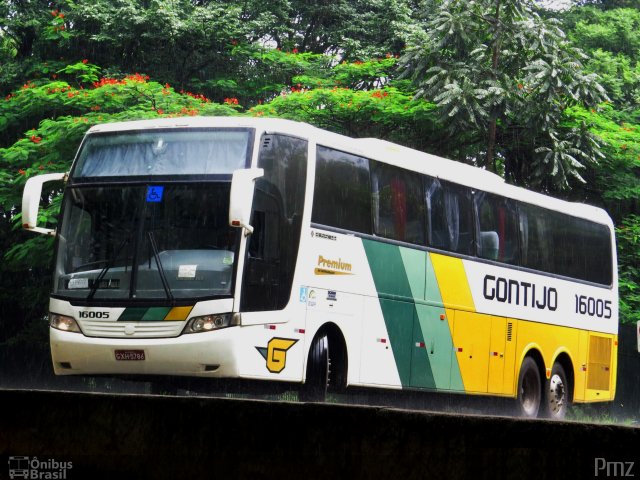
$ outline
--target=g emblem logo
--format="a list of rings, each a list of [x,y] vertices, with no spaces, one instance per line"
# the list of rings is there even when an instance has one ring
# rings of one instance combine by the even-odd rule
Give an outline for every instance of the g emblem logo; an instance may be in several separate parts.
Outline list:
[[[299,340],[295,339],[289,339],[274,337],[268,342],[267,347],[256,347],[256,348],[266,361],[266,366],[269,372],[274,373],[279,373],[286,367],[286,352]]]

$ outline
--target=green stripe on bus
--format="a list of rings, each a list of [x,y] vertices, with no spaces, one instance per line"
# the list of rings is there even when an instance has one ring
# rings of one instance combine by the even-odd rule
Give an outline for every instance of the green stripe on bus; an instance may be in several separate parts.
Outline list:
[[[127,307],[117,321],[163,321],[166,316],[170,311],[172,307]]]
[[[427,387],[433,388],[435,385],[428,357],[423,348],[421,353],[415,353],[416,344],[424,343],[421,329],[414,327],[417,323],[417,314],[413,291],[424,285],[424,268],[414,268],[413,263],[416,259],[414,252],[404,251],[404,256],[413,266],[406,268],[401,247],[381,242],[377,242],[364,239],[363,243],[378,295],[385,298],[379,298],[380,305],[389,337],[396,365],[402,386]],[[391,300],[389,296],[401,297],[397,300]],[[423,265],[427,260],[423,257]],[[407,277],[410,271],[411,279]],[[420,283],[421,274],[423,279]]]
[[[150,307],[147,311],[141,320],[144,321],[163,321],[164,319],[171,309],[171,307]]]
[[[118,319],[118,321],[140,321],[146,313],[149,307],[127,307]]]

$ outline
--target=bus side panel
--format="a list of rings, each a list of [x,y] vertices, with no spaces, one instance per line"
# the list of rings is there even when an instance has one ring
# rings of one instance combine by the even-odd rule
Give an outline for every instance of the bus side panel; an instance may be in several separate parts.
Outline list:
[[[401,385],[405,387],[426,389],[464,391],[457,358],[453,352],[453,329],[454,315],[445,311],[440,291],[430,256],[427,252],[382,242],[362,240],[365,249],[376,288],[379,303],[394,354]],[[363,360],[362,370],[364,375],[368,361]],[[369,377],[363,376],[363,381],[370,381]],[[371,378],[375,378],[375,372],[371,372]],[[367,350],[363,344],[363,353]]]
[[[297,278],[301,289],[305,289],[306,303],[307,308],[305,352],[309,352],[314,334],[326,323],[333,323],[338,326],[345,339],[348,357],[347,381],[349,385],[378,385],[393,388],[401,388],[399,366],[404,362],[396,360],[396,355],[402,357],[402,350],[396,351],[395,340],[398,332],[389,332],[384,313],[407,310],[406,302],[388,302],[383,306],[377,297],[377,291],[367,254],[360,238],[315,228],[303,232]],[[399,335],[411,336],[411,324],[413,316],[408,317],[408,333],[403,333],[406,329],[399,323]],[[386,314],[397,317],[395,313]]]

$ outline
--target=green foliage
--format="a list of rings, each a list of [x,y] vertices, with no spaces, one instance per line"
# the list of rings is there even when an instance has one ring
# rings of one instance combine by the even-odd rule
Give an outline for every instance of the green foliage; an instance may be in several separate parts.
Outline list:
[[[585,58],[581,51],[568,43],[555,20],[545,20],[524,0],[506,2],[485,0],[441,0],[435,2],[435,11],[402,59],[405,74],[415,81],[418,96],[432,100],[438,105],[441,119],[452,138],[459,146],[456,153],[458,158],[466,158],[493,171],[504,169],[505,178],[515,183],[549,191],[568,189],[574,182],[585,182],[580,173],[586,164],[597,161],[598,145],[586,129],[563,129],[562,124],[565,109],[574,105],[595,105],[606,97],[595,76],[583,70],[582,62]]]
[[[636,324],[640,319],[640,265],[638,262],[638,252],[640,252],[640,215],[628,215],[616,229],[618,248],[619,280],[620,310],[620,323]]]
[[[638,173],[640,166],[640,137],[639,132],[640,126],[632,123],[615,121],[611,119],[612,110],[610,106],[597,109],[588,110],[580,107],[569,108],[566,113],[567,126],[573,128],[579,125],[587,125],[590,131],[600,139],[603,145],[603,156],[599,163],[591,167],[586,174],[587,183],[580,191],[583,198],[587,197],[593,203],[605,205],[615,218],[620,218],[634,208],[634,204],[640,196],[640,183],[638,179]]]
[[[631,104],[637,104],[640,99],[640,66],[638,62],[640,55],[640,9],[625,8],[609,9],[605,11],[591,7],[571,10],[564,19],[564,24],[569,38],[589,53],[591,58],[586,62],[586,70],[600,75],[602,85],[606,88],[609,96],[616,106],[626,109]]]
[[[572,9],[565,20],[571,40],[586,50],[591,51],[599,48],[614,53],[620,53],[630,58],[637,58],[640,51],[640,10],[636,8],[618,8],[604,11],[594,8]]]
[[[384,138],[410,146],[426,148],[430,146],[431,151],[441,146],[436,144],[437,123],[434,105],[422,100],[414,100],[411,95],[392,87],[387,87],[370,91],[362,91],[345,88],[334,87],[308,90],[297,90],[284,94],[267,104],[254,107],[248,112],[255,116],[274,116],[307,122],[325,129],[351,136]]]

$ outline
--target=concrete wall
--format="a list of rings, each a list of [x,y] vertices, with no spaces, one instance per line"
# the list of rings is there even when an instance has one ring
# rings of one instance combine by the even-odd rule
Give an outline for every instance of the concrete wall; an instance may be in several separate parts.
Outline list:
[[[593,478],[597,458],[622,462],[635,462],[635,476],[640,475],[640,429],[620,426],[599,426],[574,423],[514,420],[509,418],[436,414],[385,408],[182,397],[145,396],[3,390],[0,397],[0,478],[8,477],[8,456],[26,456],[72,463],[72,468],[65,473],[67,479],[120,478],[360,478],[424,479],[429,478]]]

